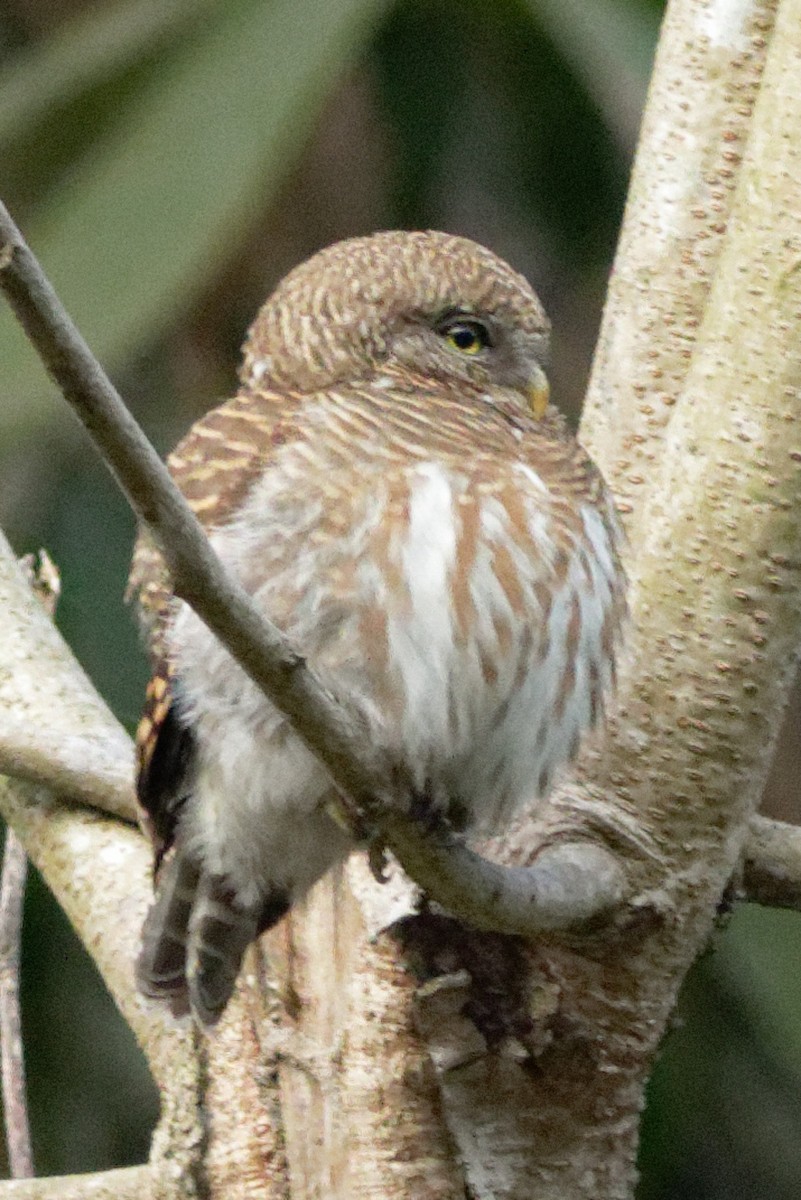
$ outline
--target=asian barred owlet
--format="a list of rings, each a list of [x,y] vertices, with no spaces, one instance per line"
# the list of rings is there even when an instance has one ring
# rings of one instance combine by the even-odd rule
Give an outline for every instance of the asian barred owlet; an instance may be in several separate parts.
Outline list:
[[[220,558],[314,668],[368,713],[372,733],[421,795],[472,831],[498,830],[520,804],[546,794],[556,768],[575,755],[582,732],[597,722],[611,678],[625,598],[616,517],[600,474],[549,403],[545,372],[549,323],[529,283],[489,251],[465,239],[434,232],[388,232],[335,244],[290,272],[263,306],[247,335],[239,394],[196,423],[168,460],[170,470],[204,526]],[[325,810],[332,788],[325,770],[191,610],[173,597],[162,559],[147,533],[139,535],[131,576],[152,650],[154,672],[139,732],[138,793],[156,849],[157,896],[145,922],[137,979],[143,992],[214,1023],[233,990],[244,949],[351,849],[347,836]]]

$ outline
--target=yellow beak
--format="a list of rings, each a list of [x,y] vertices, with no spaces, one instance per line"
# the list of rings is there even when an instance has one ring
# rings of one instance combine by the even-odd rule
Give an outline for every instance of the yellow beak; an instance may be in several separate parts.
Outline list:
[[[548,381],[544,373],[539,368],[530,381],[526,389],[526,393],[530,409],[535,418],[539,420],[544,416],[549,404],[550,389]]]

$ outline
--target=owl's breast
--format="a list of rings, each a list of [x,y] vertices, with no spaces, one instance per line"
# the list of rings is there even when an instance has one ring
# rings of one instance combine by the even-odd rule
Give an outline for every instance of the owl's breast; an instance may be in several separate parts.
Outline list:
[[[442,789],[470,812],[475,822],[491,827],[507,817],[511,807],[547,792],[557,767],[575,755],[582,733],[598,721],[613,677],[615,649],[625,605],[614,520],[594,504],[568,505],[526,467],[511,467],[495,474],[459,472],[428,462],[395,479],[391,521],[378,523],[356,567],[361,597],[360,638],[365,683],[385,715],[385,728],[394,731],[398,750],[420,787]]]
[[[598,720],[613,676],[615,648],[624,607],[614,520],[594,502],[569,503],[523,464],[506,464],[497,470],[429,461],[351,479],[335,493],[333,480],[297,488],[275,473],[251,497],[247,514],[215,537],[217,548],[267,614],[343,697],[352,699],[368,714],[374,738],[393,755],[417,787],[456,799],[478,825],[496,826],[516,804],[547,792],[556,768],[575,754],[582,733]],[[229,672],[217,682],[235,704],[245,682]]]

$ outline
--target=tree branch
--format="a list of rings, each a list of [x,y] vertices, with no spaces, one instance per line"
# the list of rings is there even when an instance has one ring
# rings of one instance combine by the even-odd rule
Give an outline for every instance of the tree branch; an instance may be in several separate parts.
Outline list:
[[[664,438],[685,382],[725,236],[777,9],[776,0],[744,0],[712,9],[707,0],[672,0],[667,9],[659,42],[621,234],[612,271],[581,426],[581,438],[601,467],[625,518],[632,559],[645,529],[646,493],[654,481]]]
[[[0,1050],[2,1061],[2,1089],[4,1118],[10,1170],[13,1178],[25,1178],[34,1175],[28,1115],[19,996],[19,976],[22,915],[27,869],[27,857],[23,846],[12,828],[7,827],[2,866],[2,881],[0,885]]]
[[[45,789],[20,781],[0,779],[0,815],[15,829],[31,861],[37,867],[96,964],[121,1013],[141,1045],[157,1083],[164,1087],[175,1077],[190,1031],[157,1005],[146,1003],[136,990],[133,966],[139,949],[139,931],[151,898],[151,856],[143,837],[130,826],[91,811],[61,802]]]
[[[617,906],[625,889],[622,866],[609,850],[580,841],[566,856],[549,855],[547,863],[513,872],[486,862],[444,833],[434,840],[403,814],[408,796],[393,780],[390,765],[365,735],[361,713],[347,707],[255,607],[240,585],[225,572],[180,492],[71,321],[6,210],[0,204],[0,285],[43,361],[94,440],[140,519],[148,525],[158,542],[171,573],[176,594],[189,603],[251,677],[290,720],[294,728],[329,771],[338,788],[374,826],[411,876],[436,899],[446,895],[450,910],[486,926],[532,936],[545,929],[573,928]]]
[[[0,1200],[140,1200],[151,1195],[153,1184],[153,1173],[149,1166],[139,1166],[89,1174],[41,1178],[19,1181],[0,1182]]]
[[[75,799],[132,821],[137,819],[133,793],[133,757],[130,739],[103,702],[34,593],[12,549],[0,531],[0,765],[0,773],[50,787],[58,795]]]
[[[27,864],[26,852],[15,831],[7,825],[0,888],[0,1056],[2,1063],[2,1089],[5,1126],[10,1168],[13,1179],[34,1176],[27,1101],[20,1004],[20,969],[22,926]],[[37,567],[31,554],[21,562],[32,590],[48,615],[53,618],[60,590],[60,573],[44,550]]]
[[[743,865],[742,886],[746,900],[763,905],[801,911],[801,827],[758,815],[753,818],[745,850]]]

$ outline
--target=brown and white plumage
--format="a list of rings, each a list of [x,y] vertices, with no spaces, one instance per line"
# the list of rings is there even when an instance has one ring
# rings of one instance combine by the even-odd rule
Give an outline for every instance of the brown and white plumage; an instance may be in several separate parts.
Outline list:
[[[466,240],[437,233],[386,233],[334,245],[294,270],[261,309],[247,339],[240,394],[196,423],[168,463],[226,565],[306,656],[369,714],[370,734],[388,750],[420,796],[473,829],[498,829],[522,801],[546,794],[556,768],[575,754],[582,733],[597,721],[614,672],[614,653],[624,606],[616,520],[602,479],[553,408],[543,414],[548,322],[529,284],[490,252]],[[190,1004],[203,1022],[215,1021],[230,996],[245,946],[351,848],[323,807],[331,787],[325,771],[191,611],[173,599],[160,556],[145,534],[140,536],[130,583],[139,600],[156,668],[140,730],[139,794],[160,864],[156,901],[145,925],[138,980],[146,993]]]

